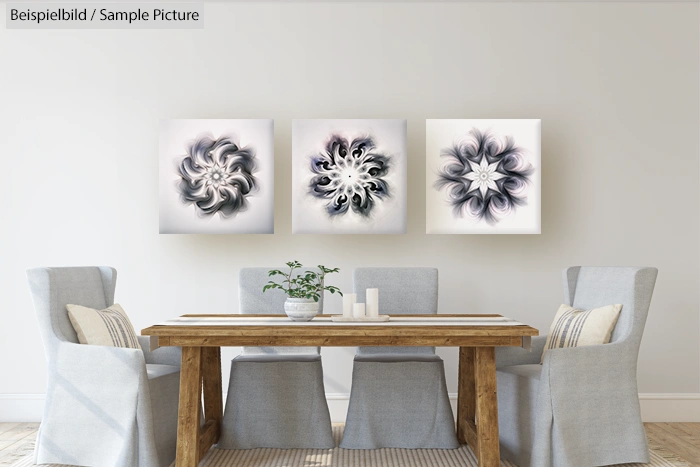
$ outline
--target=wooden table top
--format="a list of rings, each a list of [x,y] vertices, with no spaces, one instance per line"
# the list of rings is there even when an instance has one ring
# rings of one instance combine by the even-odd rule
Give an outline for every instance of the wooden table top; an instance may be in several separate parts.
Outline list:
[[[461,346],[473,341],[475,345],[521,345],[523,337],[538,336],[538,330],[527,325],[499,315],[442,314],[434,315],[395,315],[387,322],[333,322],[330,315],[319,315],[311,321],[304,322],[292,321],[284,315],[246,315],[242,314],[220,315],[185,315],[141,330],[142,335],[159,337],[162,345],[282,345],[347,346],[364,345],[412,345]]]

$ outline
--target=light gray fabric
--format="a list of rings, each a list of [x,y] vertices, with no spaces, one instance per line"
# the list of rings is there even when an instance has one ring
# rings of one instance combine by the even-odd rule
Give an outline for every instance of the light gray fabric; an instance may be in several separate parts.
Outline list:
[[[146,364],[147,375],[150,382],[151,381],[156,380],[162,377],[175,373],[179,373],[180,369],[179,366],[168,365],[164,364]]]
[[[179,401],[180,361],[177,366],[165,364],[146,364],[149,388],[155,448],[159,465],[169,465],[175,458],[177,439],[178,409]],[[139,430],[139,446],[151,441],[148,434],[143,430]],[[145,459],[139,462],[139,466],[151,465]],[[162,348],[157,350],[169,350],[175,348]]]
[[[530,416],[537,408],[539,381],[542,369],[538,359],[537,363],[501,367],[497,372],[498,408],[501,457],[507,459],[524,459],[525,464],[516,464],[520,467],[527,467],[531,457],[535,434],[535,417]]]
[[[319,347],[245,347],[242,354],[232,360],[228,392],[221,434],[218,447],[224,449],[250,449],[259,447],[278,448],[334,448],[329,412],[325,396],[320,351]],[[262,287],[269,281],[268,272],[272,268],[242,268],[239,275],[240,312],[244,314],[284,314],[283,305],[287,295],[276,289],[262,293]]]
[[[65,307],[67,303],[102,309],[113,304],[117,270],[105,267],[80,267],[76,268],[40,268],[27,270],[27,274],[46,354],[48,370],[48,382],[45,408],[35,447],[35,464],[51,463],[98,467],[168,466],[174,459],[177,425],[177,403],[179,392],[179,365],[164,365],[155,352],[149,357],[155,365],[147,365],[142,350],[78,344]]]
[[[566,303],[577,308],[588,309],[616,303],[624,304],[609,344],[548,350],[542,365],[532,365],[539,360],[546,335],[533,339],[533,353],[520,349],[497,349],[497,375],[501,455],[521,467],[585,467],[649,461],[647,441],[641,419],[636,379],[637,357],[657,273],[656,268],[573,267],[565,270],[563,276]]]
[[[381,314],[437,314],[438,292],[438,270],[434,268],[424,268],[357,268],[353,270],[353,287],[357,297],[357,302],[366,302],[366,288],[379,288],[379,310]]]
[[[357,295],[357,303],[364,303],[366,299],[366,288],[379,288],[379,314],[436,314],[438,301],[438,270],[434,268],[355,268],[353,272],[353,290]],[[435,347],[391,347],[358,347],[358,355],[379,353],[410,354],[434,354]]]
[[[434,354],[407,354],[404,353],[400,354],[372,354],[356,355],[354,362],[382,362],[386,363],[397,362],[440,362],[442,361],[440,357]]]
[[[158,364],[175,366],[179,368],[181,364],[181,358],[182,352],[180,347],[162,347],[158,348],[153,351],[150,350],[150,336],[137,336],[138,340],[142,350],[147,364]]]
[[[443,362],[436,356],[439,361],[399,361],[395,362],[361,361],[359,355],[355,360],[353,368],[352,387],[344,434],[340,444],[341,448],[352,449],[406,448],[413,449],[425,448],[444,449],[455,449],[459,447],[454,428],[454,419],[446,388]]]
[[[221,434],[218,445],[219,449],[251,449],[260,447],[285,449],[296,448],[307,448],[330,449],[335,447],[329,413],[324,393],[322,364],[320,355],[306,355],[295,358],[289,355],[271,356],[251,356],[245,355],[232,360],[229,387]]]
[[[239,313],[244,314],[285,314],[284,306],[287,296],[284,292],[278,289],[274,289],[262,292],[263,286],[271,280],[279,282],[282,276],[269,277],[269,271],[273,269],[285,270],[284,268],[266,267],[257,267],[253,268],[241,268],[239,275]],[[320,347],[288,347],[270,346],[268,347],[243,347],[243,354],[301,354],[305,353],[314,354],[320,354]],[[298,275],[306,271],[321,272],[316,268],[303,268],[294,275]],[[319,300],[319,314],[323,314],[323,293]]]
[[[515,365],[536,364],[540,363],[545,344],[548,336],[532,336],[531,343],[531,352],[521,347],[498,347],[496,350],[496,364],[497,368],[506,367]]]
[[[524,364],[505,367],[500,368],[499,371],[504,374],[508,374],[519,378],[523,378],[535,381],[539,381],[542,371],[542,365],[538,363],[534,364]]]
[[[259,363],[280,362],[314,362],[320,360],[320,355],[310,354],[300,354],[298,355],[292,354],[274,355],[266,354],[243,354],[236,357],[236,362],[255,362]]]
[[[454,419],[447,393],[442,359],[434,353],[434,347],[360,347],[354,360],[352,386],[345,429],[341,447],[349,449],[404,448],[440,448],[453,449],[459,447],[454,428]],[[360,268],[353,271],[354,289],[358,296],[358,302],[364,302],[366,288],[379,288],[379,311],[383,314],[437,314],[438,270],[433,268]]]

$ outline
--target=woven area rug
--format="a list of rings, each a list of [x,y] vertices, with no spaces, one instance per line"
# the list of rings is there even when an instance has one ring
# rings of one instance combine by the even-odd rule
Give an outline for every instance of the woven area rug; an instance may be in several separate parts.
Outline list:
[[[200,467],[477,467],[478,463],[474,455],[468,447],[464,446],[454,450],[423,449],[419,450],[400,449],[348,450],[337,448],[329,450],[309,449],[293,449],[289,450],[273,449],[231,450],[211,449],[200,463]],[[673,454],[658,446],[650,446],[651,464],[625,464],[619,467],[689,467],[689,465]],[[27,449],[22,458],[17,460],[11,467],[28,467],[33,466],[31,450]],[[337,445],[342,437],[343,425],[333,426],[333,433]],[[502,461],[501,467],[518,467],[509,462]],[[53,463],[44,466],[59,467]]]

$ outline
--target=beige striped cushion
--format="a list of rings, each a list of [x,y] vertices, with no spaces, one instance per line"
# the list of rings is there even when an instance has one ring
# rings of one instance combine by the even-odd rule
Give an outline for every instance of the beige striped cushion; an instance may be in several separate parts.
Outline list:
[[[623,305],[619,304],[609,305],[589,310],[582,310],[563,304],[559,309],[550,328],[542,356],[542,363],[548,349],[594,345],[609,343],[612,333]]]
[[[68,304],[66,306],[70,320],[78,336],[79,342],[83,344],[140,349],[138,339],[130,320],[120,305],[115,304],[103,310],[97,310],[78,305]]]

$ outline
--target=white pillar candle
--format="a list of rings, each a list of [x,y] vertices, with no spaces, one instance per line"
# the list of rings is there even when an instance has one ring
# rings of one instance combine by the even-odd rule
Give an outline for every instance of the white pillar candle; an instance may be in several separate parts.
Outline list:
[[[355,292],[350,294],[343,294],[343,318],[353,318],[353,306],[356,302],[356,296]]]
[[[366,291],[366,311],[367,317],[378,317],[378,288],[367,288]]]
[[[356,319],[365,317],[365,304],[363,303],[355,303],[353,306],[353,317]]]

